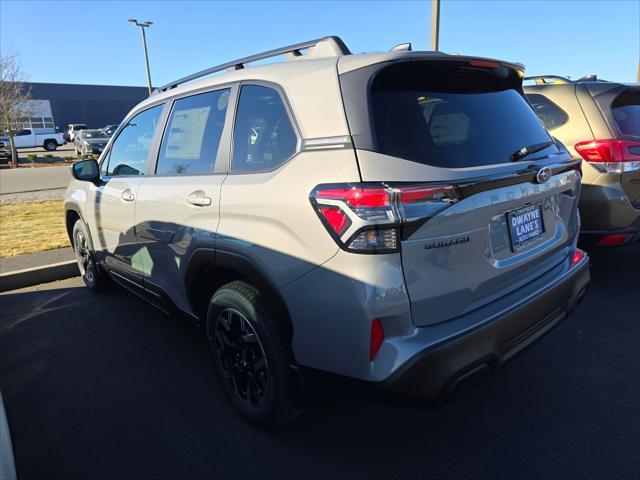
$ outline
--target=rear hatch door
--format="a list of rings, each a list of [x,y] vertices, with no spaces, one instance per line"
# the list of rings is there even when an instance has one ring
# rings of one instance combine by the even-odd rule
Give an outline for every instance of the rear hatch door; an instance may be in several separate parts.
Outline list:
[[[363,182],[384,182],[390,186],[420,184],[456,186],[458,199],[429,216],[410,220],[402,229],[401,256],[414,324],[422,326],[443,322],[474,311],[502,297],[524,289],[526,285],[565,261],[574,247],[579,226],[577,206],[580,184],[576,164],[563,146],[555,143],[542,126],[523,96],[521,89],[521,72],[510,66],[484,60],[474,65],[468,59],[438,60],[417,58],[412,61],[398,61],[356,72],[342,75],[343,94]],[[349,100],[350,93],[357,94],[356,82],[368,77],[367,113],[354,113],[360,106]]]

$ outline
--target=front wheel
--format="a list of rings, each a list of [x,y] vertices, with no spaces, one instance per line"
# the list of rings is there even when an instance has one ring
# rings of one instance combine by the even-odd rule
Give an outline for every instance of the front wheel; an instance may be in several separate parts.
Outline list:
[[[222,287],[215,292],[211,299],[207,315],[207,337],[213,365],[224,393],[241,415],[253,423],[268,427],[283,423],[294,414],[293,393],[288,342],[270,308],[258,291],[248,284],[240,281],[234,281]]]
[[[94,252],[91,244],[86,226],[83,221],[79,219],[74,225],[72,234],[73,242],[73,247],[77,262],[80,274],[86,286],[93,291],[102,291],[109,285],[109,279],[104,275],[96,261]]]
[[[44,142],[43,148],[48,151],[54,151],[57,149],[58,145],[56,141],[54,140],[48,140]]]

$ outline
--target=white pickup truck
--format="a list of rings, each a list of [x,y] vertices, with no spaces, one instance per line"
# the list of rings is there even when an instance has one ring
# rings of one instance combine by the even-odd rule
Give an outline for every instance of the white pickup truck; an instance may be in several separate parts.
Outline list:
[[[24,129],[15,132],[14,139],[16,148],[22,148],[41,147],[48,151],[53,151],[65,143],[62,133],[50,133],[36,134],[30,129]]]

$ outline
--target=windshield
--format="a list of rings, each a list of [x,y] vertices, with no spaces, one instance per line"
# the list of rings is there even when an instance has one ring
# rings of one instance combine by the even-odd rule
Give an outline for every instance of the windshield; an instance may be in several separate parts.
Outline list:
[[[516,78],[507,81],[507,74],[501,70],[473,69],[459,64],[426,62],[405,62],[387,66],[374,76],[370,89],[370,104],[373,133],[373,150],[384,154],[438,167],[459,168],[511,162],[513,154],[525,147],[548,143],[551,139],[531,108],[519,91],[520,80]],[[531,155],[529,161],[558,151],[554,143]]]
[[[101,138],[108,138],[108,136],[103,132],[96,130],[85,130],[83,133],[83,137],[86,138],[100,139]]]

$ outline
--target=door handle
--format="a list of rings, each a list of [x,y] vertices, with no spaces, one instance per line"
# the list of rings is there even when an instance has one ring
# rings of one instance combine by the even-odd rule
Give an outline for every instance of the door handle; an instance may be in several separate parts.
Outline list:
[[[193,193],[187,197],[187,202],[192,205],[197,206],[209,206],[213,203],[211,197],[205,196],[203,191]]]
[[[135,198],[134,194],[128,189],[127,189],[122,192],[121,197],[122,200],[129,202],[133,201]]]

